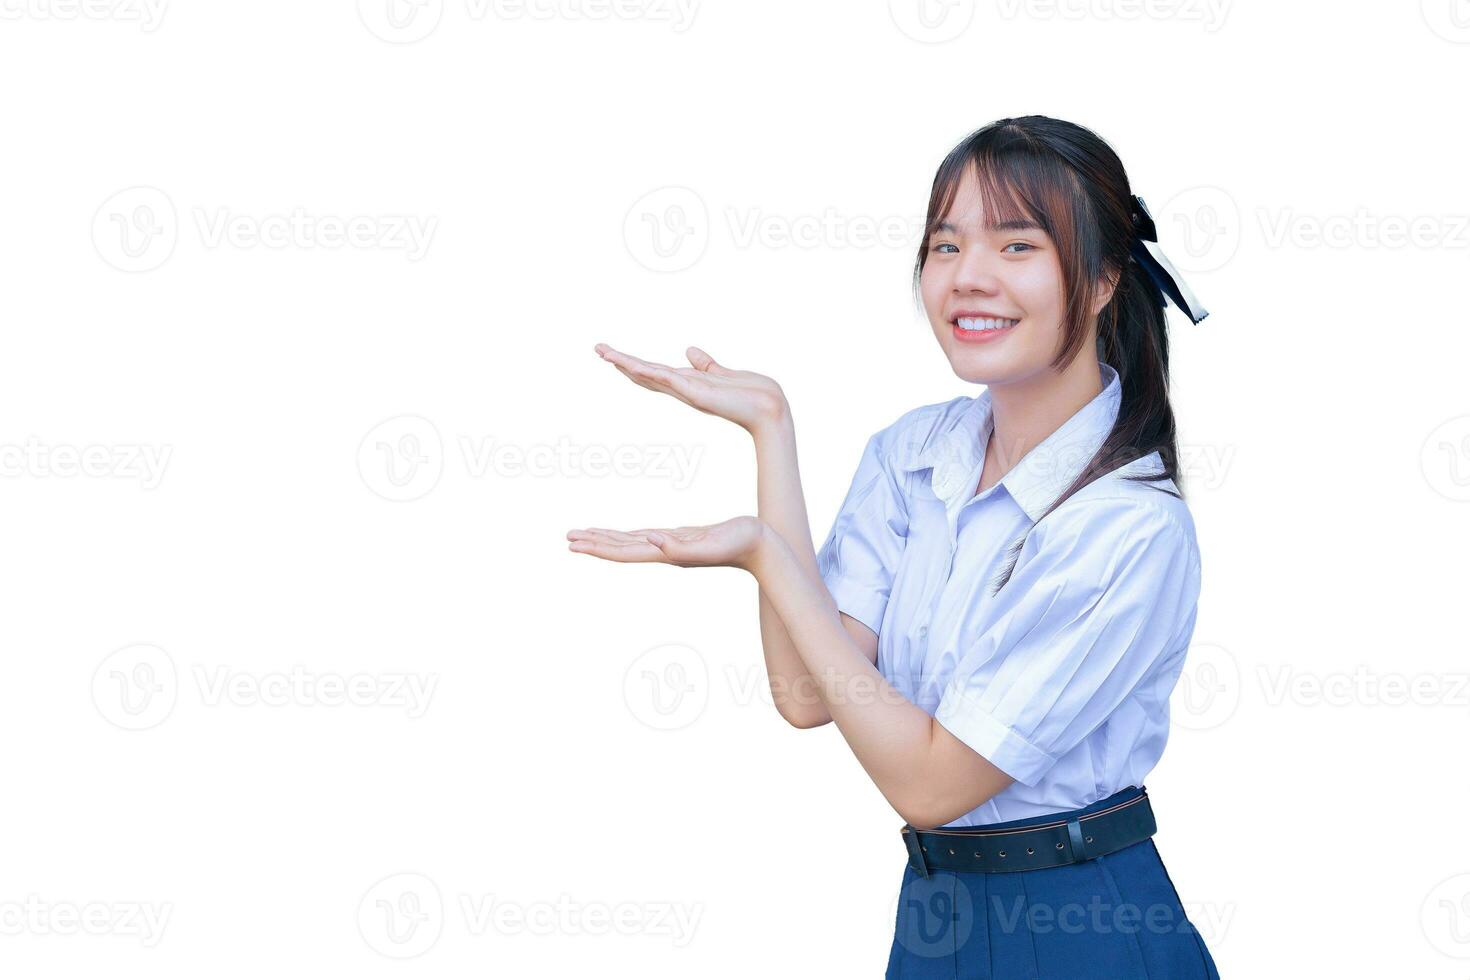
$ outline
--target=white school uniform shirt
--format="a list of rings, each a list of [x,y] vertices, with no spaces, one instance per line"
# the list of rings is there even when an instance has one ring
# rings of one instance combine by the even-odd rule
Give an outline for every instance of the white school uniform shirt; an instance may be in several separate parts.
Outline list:
[[[840,609],[878,634],[878,668],[890,684],[1015,782],[984,804],[944,826],[989,824],[1080,808],[1142,781],[1160,758],[1168,736],[1169,696],[1180,674],[1195,622],[1201,567],[1192,517],[1171,480],[1131,481],[1122,477],[1163,471],[1157,451],[1096,479],[1039,522],[1042,512],[1072,483],[1107,437],[1119,411],[1120,383],[1115,369],[1099,360],[1104,389],[983,493],[976,494],[993,425],[990,391],[914,408],[870,437],[828,537],[818,553],[819,571]],[[989,593],[1013,543],[1030,529],[1009,582],[994,597]]]

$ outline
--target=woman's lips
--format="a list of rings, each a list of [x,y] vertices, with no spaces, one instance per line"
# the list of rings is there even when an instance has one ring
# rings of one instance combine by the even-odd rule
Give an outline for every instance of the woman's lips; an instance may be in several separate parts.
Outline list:
[[[973,343],[977,344],[990,343],[1008,335],[1014,330],[1019,321],[1010,321],[1011,325],[999,328],[981,329],[968,329],[955,322],[952,326],[953,333],[956,339],[964,343]]]

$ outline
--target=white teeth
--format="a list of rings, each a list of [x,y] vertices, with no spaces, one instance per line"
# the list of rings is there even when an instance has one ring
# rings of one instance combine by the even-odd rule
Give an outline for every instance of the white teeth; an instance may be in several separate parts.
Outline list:
[[[1012,319],[986,319],[962,317],[957,320],[957,324],[963,329],[970,330],[994,330],[1011,327],[1015,325],[1020,321]]]

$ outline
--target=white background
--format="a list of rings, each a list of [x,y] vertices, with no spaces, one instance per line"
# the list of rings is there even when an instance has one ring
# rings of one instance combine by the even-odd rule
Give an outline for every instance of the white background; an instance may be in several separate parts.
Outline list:
[[[567,551],[567,529],[708,523],[755,510],[753,452],[738,428],[636,387],[592,352],[596,341],[675,364],[688,344],[778,379],[793,400],[814,537],[825,536],[867,436],[911,407],[977,391],[953,376],[911,300],[912,237],[938,161],[965,133],[997,117],[1039,112],[1087,124],[1114,145],[1159,223],[1161,243],[1213,314],[1197,327],[1172,310],[1173,396],[1204,564],[1204,593],[1168,752],[1148,781],[1168,870],[1225,976],[1463,977],[1470,968],[1470,857],[1462,832],[1470,791],[1459,757],[1470,716],[1463,621],[1470,490],[1464,125],[1452,112],[1470,69],[1470,14],[1462,0],[1378,5],[1227,3],[934,4],[736,3],[500,6],[432,0],[394,27],[384,4],[3,1],[0,40],[4,150],[0,525],[5,678],[0,690],[7,790],[0,820],[0,971],[23,977],[881,976],[904,858],[894,814],[834,728],[791,730],[768,704],[752,579],[738,571],[616,565]],[[386,907],[413,912],[417,928],[389,933]]]

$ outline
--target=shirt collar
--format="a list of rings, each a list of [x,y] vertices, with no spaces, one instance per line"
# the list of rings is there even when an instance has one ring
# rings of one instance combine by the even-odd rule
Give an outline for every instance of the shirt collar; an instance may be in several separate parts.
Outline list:
[[[1103,390],[1027,454],[999,482],[1033,522],[1038,521],[1047,507],[1075,480],[1111,432],[1120,407],[1121,385],[1115,368],[1099,360]],[[979,474],[977,470],[993,427],[991,392],[988,387],[953,417],[951,422],[899,466],[904,470],[931,469],[931,487],[952,511],[971,499]]]

